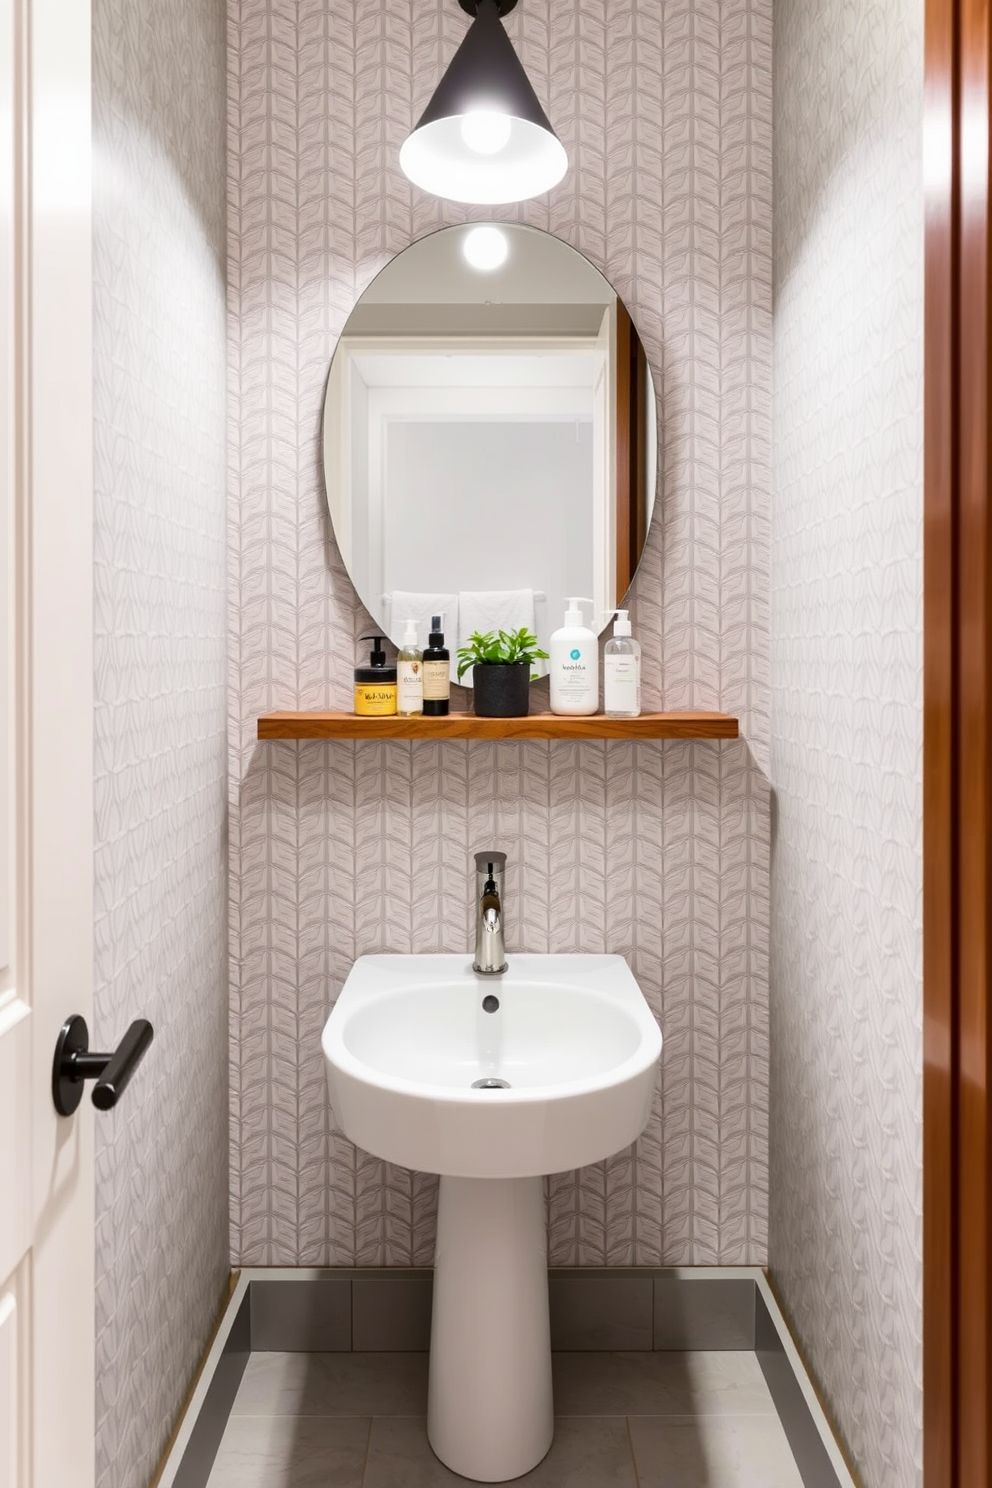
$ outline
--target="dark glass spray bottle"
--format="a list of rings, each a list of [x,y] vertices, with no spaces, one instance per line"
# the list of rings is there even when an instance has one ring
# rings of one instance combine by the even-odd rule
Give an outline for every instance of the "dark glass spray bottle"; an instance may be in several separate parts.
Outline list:
[[[444,716],[449,714],[450,682],[450,652],[445,646],[441,615],[434,615],[432,619],[428,645],[423,654],[423,716]]]

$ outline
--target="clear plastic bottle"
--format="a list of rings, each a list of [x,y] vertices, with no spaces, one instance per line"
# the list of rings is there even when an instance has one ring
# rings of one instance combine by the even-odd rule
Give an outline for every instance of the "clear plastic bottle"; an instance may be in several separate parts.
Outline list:
[[[639,717],[641,710],[640,683],[641,648],[639,644],[632,636],[627,610],[617,610],[613,636],[604,647],[604,710],[607,716],[617,718]]]
[[[408,619],[405,625],[402,645],[397,655],[397,714],[406,717],[423,715],[423,656],[419,648],[416,621]]]

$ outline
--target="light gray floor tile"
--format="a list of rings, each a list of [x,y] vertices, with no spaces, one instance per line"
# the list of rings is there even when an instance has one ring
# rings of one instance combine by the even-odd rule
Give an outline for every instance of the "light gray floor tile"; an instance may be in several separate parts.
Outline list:
[[[273,1353],[252,1354],[233,1407],[232,1416],[323,1416],[420,1415],[426,1413],[428,1356],[422,1353]]]
[[[779,1419],[756,1416],[735,1417],[704,1415],[692,1417],[633,1417],[629,1422],[640,1488],[803,1488],[802,1480]]]
[[[601,1419],[592,1418],[555,1420],[555,1439],[547,1456],[533,1471],[514,1481],[529,1488],[635,1488],[636,1481],[626,1422],[617,1418]],[[440,1488],[469,1481],[446,1468],[432,1453],[427,1437],[426,1419],[377,1419],[373,1421],[364,1488]]]
[[[697,1414],[774,1415],[774,1405],[754,1353],[719,1351],[715,1352],[621,1352],[555,1353],[553,1364],[555,1410],[557,1415],[693,1415]]]
[[[370,1423],[368,1419],[334,1419],[254,1416],[230,1419],[208,1481],[208,1488],[333,1488],[361,1488],[367,1455]]]

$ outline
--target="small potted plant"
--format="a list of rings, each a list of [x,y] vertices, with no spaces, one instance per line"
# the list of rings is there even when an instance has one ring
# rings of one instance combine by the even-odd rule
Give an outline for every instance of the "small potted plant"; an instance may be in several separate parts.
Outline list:
[[[514,632],[475,632],[469,637],[467,645],[458,649],[458,680],[471,668],[473,677],[475,715],[485,717],[525,717],[529,710],[529,689],[534,661],[548,658],[548,653],[538,648],[538,637],[524,627]]]

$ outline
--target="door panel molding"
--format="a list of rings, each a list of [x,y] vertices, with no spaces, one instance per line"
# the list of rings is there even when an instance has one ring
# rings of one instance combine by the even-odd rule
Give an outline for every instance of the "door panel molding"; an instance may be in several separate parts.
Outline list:
[[[91,39],[90,0],[0,0],[0,343],[3,347],[0,584],[6,611],[0,631],[4,742],[0,755],[0,851],[13,870],[0,880],[7,901],[0,1001],[0,1285],[5,1311],[0,1472],[13,1472],[12,1488],[92,1488],[95,1477],[95,1337],[93,1109],[88,1105],[70,1121],[56,1116],[51,1095],[51,1066],[57,1032],[69,1011],[91,1014],[94,970],[93,859],[93,707]],[[11,1418],[17,1418],[15,1465],[5,1462]]]

